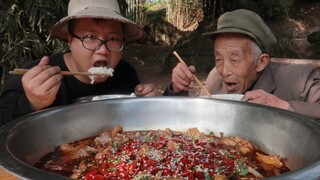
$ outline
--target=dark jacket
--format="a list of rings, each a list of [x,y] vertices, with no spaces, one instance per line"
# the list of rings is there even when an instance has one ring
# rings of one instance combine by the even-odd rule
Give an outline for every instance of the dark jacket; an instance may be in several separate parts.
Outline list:
[[[140,84],[140,82],[135,69],[131,65],[124,61],[120,61],[115,69],[112,77],[108,78],[105,82],[93,85],[89,84],[85,84],[79,81],[73,76],[64,76],[61,83],[61,86],[57,94],[56,100],[54,102],[49,108],[73,103],[75,99],[86,96],[98,95],[107,94],[130,94],[134,92],[136,85]],[[14,75],[5,85],[1,94],[0,101],[0,126],[14,119],[27,114],[28,114],[34,111],[32,110],[21,83],[21,76]],[[59,66],[62,71],[69,71],[64,61],[63,54],[55,54],[50,57],[50,64],[53,66]],[[25,68],[30,68],[36,66],[40,60],[37,60],[27,65]]]

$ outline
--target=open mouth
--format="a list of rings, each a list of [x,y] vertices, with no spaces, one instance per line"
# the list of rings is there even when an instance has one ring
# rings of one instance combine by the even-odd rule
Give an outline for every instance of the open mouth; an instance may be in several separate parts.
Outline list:
[[[237,84],[238,83],[232,82],[225,82],[226,86],[228,92],[234,92],[236,90]]]
[[[106,76],[112,77],[113,75],[114,69],[110,68],[107,67],[107,62],[105,61],[96,61],[93,65],[93,67],[89,68],[88,71],[89,72],[93,74],[94,75],[90,75],[91,82],[89,83],[94,84],[95,80],[97,80],[98,77],[101,81],[100,77],[103,78],[108,77]]]
[[[107,67],[107,62],[105,61],[96,61],[93,65],[93,67]]]

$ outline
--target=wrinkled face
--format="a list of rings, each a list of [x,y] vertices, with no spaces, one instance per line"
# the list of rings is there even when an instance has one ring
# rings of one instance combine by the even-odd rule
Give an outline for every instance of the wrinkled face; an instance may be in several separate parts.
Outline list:
[[[252,43],[254,43],[252,40],[243,35],[235,34],[227,33],[229,34],[221,34],[217,36],[214,45],[215,64],[218,72],[223,78],[223,82],[226,86],[228,93],[244,93],[247,89],[251,87],[258,77],[258,73],[256,67],[256,61],[259,56],[255,55],[252,49]]]
[[[89,68],[94,67],[98,67],[105,66],[109,68],[115,68],[119,62],[122,57],[123,51],[116,52],[112,52],[108,50],[105,44],[96,50],[89,50],[83,47],[82,42],[78,39],[69,35],[68,39],[71,52],[71,58],[66,62],[68,67],[70,71],[74,71],[87,72]],[[113,39],[118,40],[123,40],[123,25],[121,22],[110,20],[83,19],[79,19],[74,23],[73,34],[79,37],[84,37],[88,36],[91,37],[95,37],[101,40],[105,41]],[[109,77],[107,76],[94,76],[95,83],[103,82]],[[91,79],[87,76],[77,76],[76,78],[85,83],[90,83]]]

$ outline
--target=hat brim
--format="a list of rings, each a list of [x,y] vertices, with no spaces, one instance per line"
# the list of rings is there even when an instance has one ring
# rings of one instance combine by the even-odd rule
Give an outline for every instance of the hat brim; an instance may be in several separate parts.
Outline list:
[[[215,39],[218,34],[230,33],[234,33],[243,34],[249,36],[252,40],[256,42],[259,47],[260,47],[262,51],[266,51],[265,50],[261,43],[259,39],[257,39],[255,35],[252,33],[241,29],[233,28],[225,28],[221,29],[218,29],[220,30],[204,33],[201,35],[206,36],[212,39]]]
[[[124,23],[124,38],[126,42],[138,41],[143,39],[146,35],[145,31],[140,27],[136,24],[130,20],[124,17],[118,13],[112,10],[105,8],[99,7],[96,7],[92,8],[88,8],[78,12],[77,13],[67,17],[63,18],[53,26],[51,32],[52,36],[60,39],[64,41],[67,41],[68,29],[68,22],[73,19],[90,18],[104,19],[108,19],[118,21]]]

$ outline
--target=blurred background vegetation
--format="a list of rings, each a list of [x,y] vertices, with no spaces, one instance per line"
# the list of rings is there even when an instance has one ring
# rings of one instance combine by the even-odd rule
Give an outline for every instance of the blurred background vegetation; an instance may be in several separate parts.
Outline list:
[[[216,28],[214,22],[223,12],[241,8],[250,9],[262,16],[265,20],[270,21],[276,20],[287,16],[290,11],[294,11],[294,5],[305,2],[318,2],[318,0],[118,0],[121,10],[124,15],[144,27],[149,36],[143,43],[151,45],[155,44],[181,47],[188,42],[188,38],[184,38],[184,41],[180,40],[186,35],[196,30],[200,32]],[[50,35],[50,29],[58,20],[67,15],[67,0],[31,0],[27,1],[15,0],[10,1],[3,1],[0,7],[0,46],[1,86],[6,79],[8,71],[29,61],[57,52],[66,51],[66,45],[55,39],[52,39]],[[203,28],[199,28],[202,21],[209,21],[214,23]],[[288,40],[281,42],[285,46]],[[176,29],[172,34],[170,28]]]

